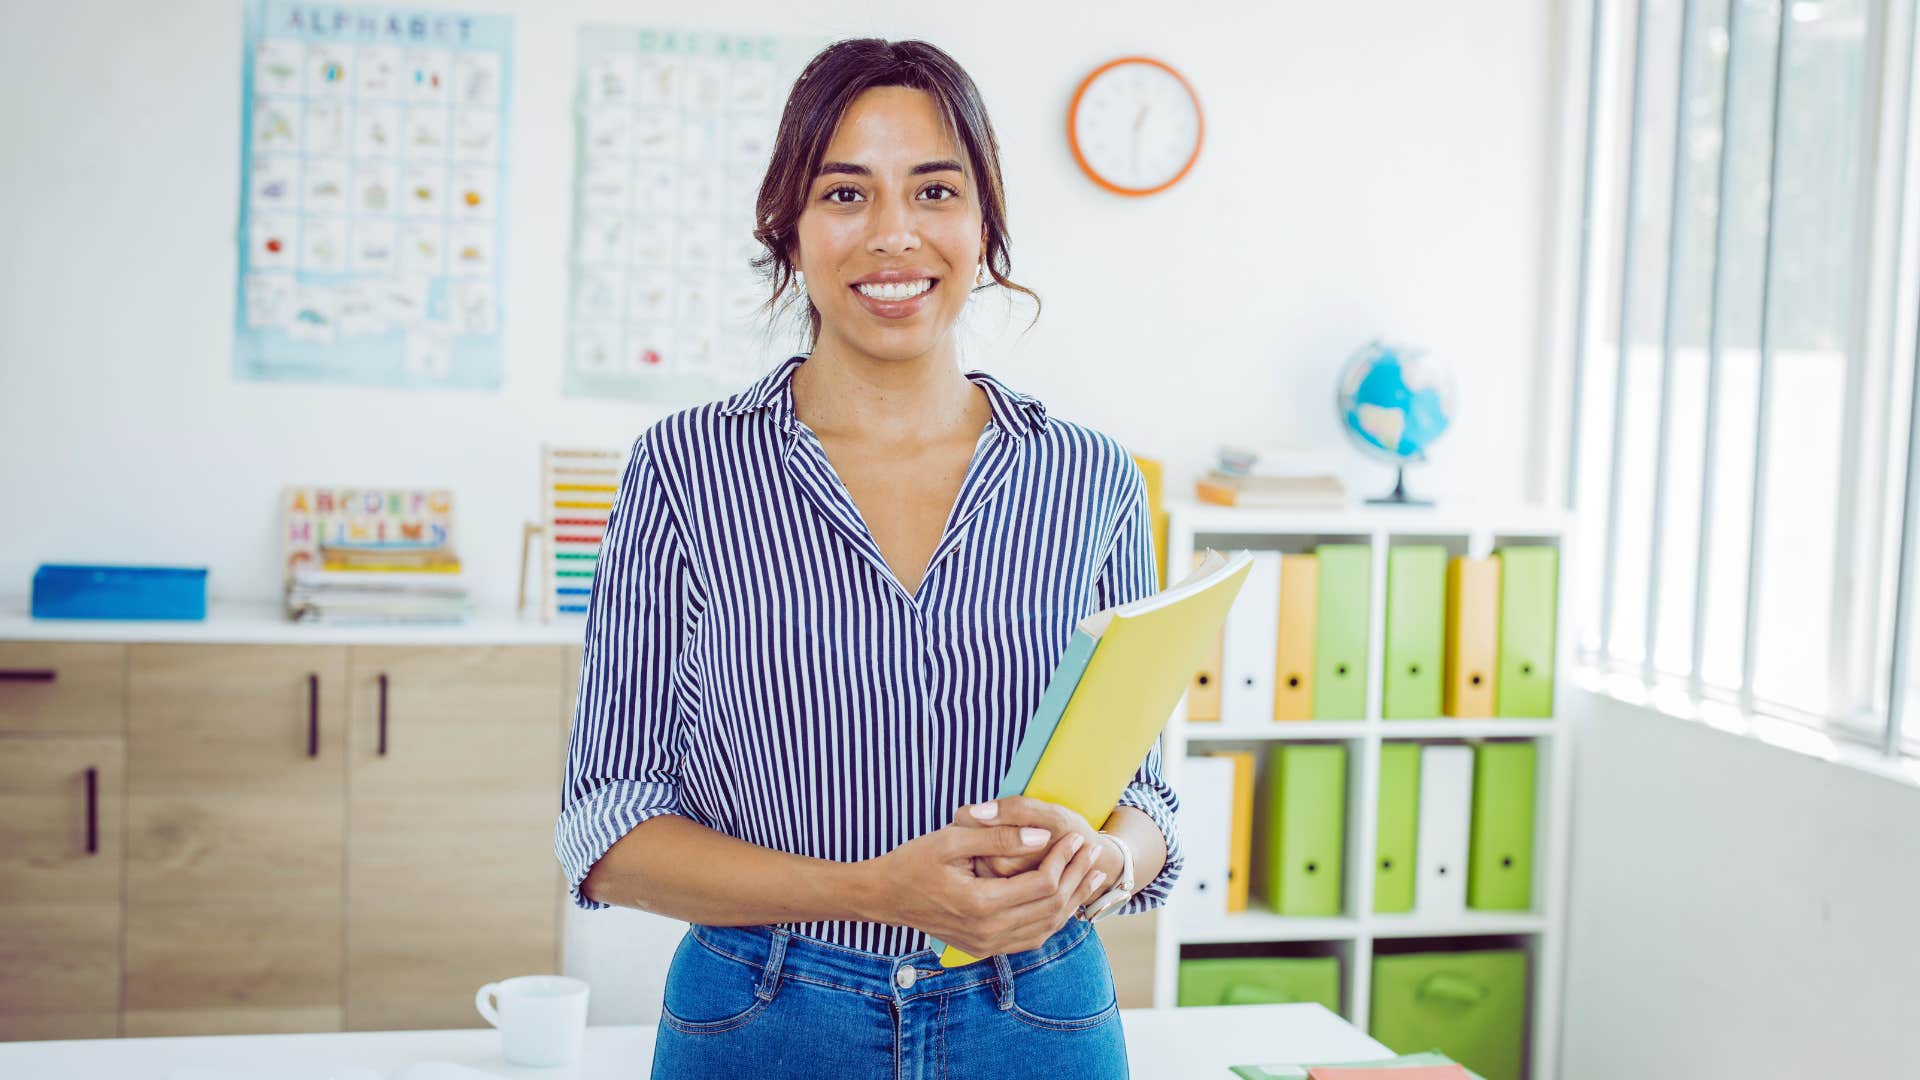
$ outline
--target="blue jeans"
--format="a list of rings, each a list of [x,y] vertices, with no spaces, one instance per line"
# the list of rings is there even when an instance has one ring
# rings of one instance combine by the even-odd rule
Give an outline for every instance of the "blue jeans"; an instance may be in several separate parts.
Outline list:
[[[1125,1046],[1109,963],[1103,945],[1088,923],[1074,919],[1038,948],[943,969],[930,949],[897,958],[838,946],[776,928],[692,925],[677,949],[668,972],[652,1070],[654,1080],[719,1077],[889,1078],[893,1080],[1024,1080],[1105,1080],[1128,1077]]]

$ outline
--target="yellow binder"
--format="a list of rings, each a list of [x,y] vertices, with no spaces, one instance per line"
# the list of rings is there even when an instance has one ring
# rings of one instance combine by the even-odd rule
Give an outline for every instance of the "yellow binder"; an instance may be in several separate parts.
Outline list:
[[[1149,521],[1154,544],[1156,569],[1156,588],[1165,589],[1168,574],[1167,557],[1167,543],[1169,523],[1169,515],[1164,511],[1163,492],[1163,466],[1158,460],[1134,454],[1132,458],[1143,474],[1149,509]]]
[[[1486,718],[1495,715],[1494,681],[1498,642],[1499,560],[1490,558],[1453,557],[1447,569],[1446,606],[1445,673],[1443,688],[1443,713],[1456,718]]]
[[[1313,718],[1313,674],[1317,628],[1318,594],[1318,558],[1313,554],[1282,555],[1278,645],[1276,656],[1274,716],[1276,720],[1309,720]]]
[[[1199,569],[1178,584],[1153,596],[1100,611],[1080,621],[1016,754],[1003,789],[1072,809],[1096,827],[1103,825],[1168,720],[1204,654],[1223,629],[1226,617],[1252,566],[1252,554],[1241,550],[1228,557],[1210,551]],[[950,945],[939,945],[943,968],[969,963],[977,959]],[[1016,781],[1025,761],[1037,757],[1023,786]],[[1058,708],[1057,723],[1048,724],[1050,708]]]
[[[1232,805],[1233,809],[1227,906],[1229,912],[1245,911],[1249,905],[1250,865],[1255,774],[1255,754],[1250,751],[1229,751],[1219,754],[1232,760],[1234,771]]]
[[[1221,673],[1224,660],[1224,631],[1215,637],[1205,662],[1195,674],[1188,690],[1186,720],[1190,722],[1218,722],[1221,717]],[[1192,569],[1198,569],[1205,557],[1205,551],[1193,553]]]

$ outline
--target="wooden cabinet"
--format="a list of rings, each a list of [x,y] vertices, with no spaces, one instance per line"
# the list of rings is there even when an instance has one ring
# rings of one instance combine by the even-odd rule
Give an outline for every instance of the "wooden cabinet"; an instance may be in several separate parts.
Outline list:
[[[346,1027],[350,1030],[427,1029],[480,1026],[472,995],[485,981],[560,970],[559,914],[565,885],[553,848],[566,732],[562,723],[563,647],[355,647],[351,656],[352,707],[348,756]]]
[[[124,712],[125,646],[0,643],[0,1040],[113,1037],[119,1031],[123,868]]]
[[[128,1036],[337,1031],[342,1029],[347,681],[347,648],[154,644],[132,646],[128,684],[127,854],[124,1034]]]
[[[69,643],[0,641],[0,734],[123,734],[125,730],[125,706],[127,647],[119,644]]]

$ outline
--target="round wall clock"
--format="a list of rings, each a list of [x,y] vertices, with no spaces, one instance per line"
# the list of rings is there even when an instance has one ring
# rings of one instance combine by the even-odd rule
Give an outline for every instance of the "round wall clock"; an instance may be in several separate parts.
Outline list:
[[[1165,190],[1185,176],[1199,155],[1203,132],[1202,110],[1191,86],[1175,69],[1155,59],[1135,56],[1112,60],[1089,73],[1075,91],[1067,117],[1068,136],[1075,158],[1085,172],[1102,187],[1121,195],[1142,196]]]

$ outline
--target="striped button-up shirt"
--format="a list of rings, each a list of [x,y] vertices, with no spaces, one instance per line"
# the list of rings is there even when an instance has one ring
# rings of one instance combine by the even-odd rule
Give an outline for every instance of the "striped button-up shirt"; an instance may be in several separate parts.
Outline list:
[[[790,380],[802,353],[731,398],[670,414],[638,436],[617,490],[590,592],[582,670],[555,845],[579,908],[605,908],[579,891],[588,870],[622,835],[654,816],[674,813],[758,846],[842,863],[870,859],[949,823],[958,807],[994,798],[1059,657],[1083,616],[1156,591],[1156,564],[1143,476],[1127,451],[1109,435],[1049,415],[1041,402],[975,370],[964,375],[985,394],[992,411],[921,584],[910,594],[895,576],[813,431],[795,415]],[[1166,837],[1167,863],[1120,911],[1139,912],[1164,902],[1183,864],[1174,820],[1179,800],[1163,779],[1157,742],[1118,801],[1147,813]],[[857,949],[899,956],[927,946],[923,931],[889,924],[826,921],[786,924],[791,931]]]

